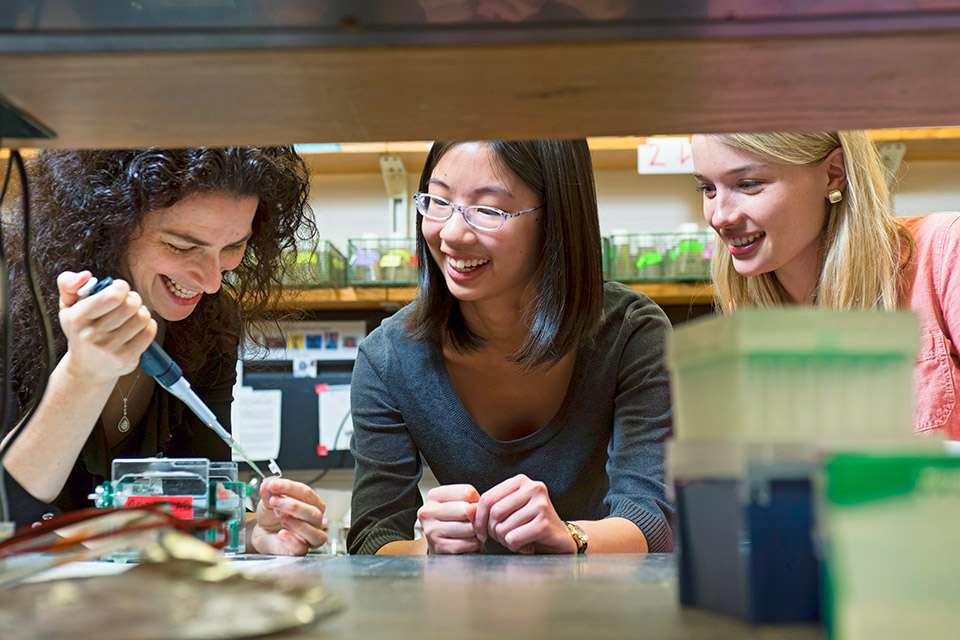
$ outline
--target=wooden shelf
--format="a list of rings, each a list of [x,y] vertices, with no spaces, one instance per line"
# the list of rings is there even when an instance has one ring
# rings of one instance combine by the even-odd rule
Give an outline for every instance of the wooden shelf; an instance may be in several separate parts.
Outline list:
[[[417,291],[415,287],[372,287],[351,287],[340,289],[302,288],[287,288],[273,307],[282,310],[375,310],[379,309],[394,310],[407,304],[415,299]],[[713,286],[707,282],[647,282],[628,284],[634,289],[644,293],[660,305],[707,305],[713,302]]]
[[[301,152],[312,175],[381,173],[379,161],[382,155],[395,155],[400,157],[409,172],[419,172],[423,165],[431,145],[431,141],[409,141],[405,142],[370,143],[339,143],[339,150],[317,151],[305,150]],[[908,146],[903,161],[960,160],[960,127],[941,127],[937,128],[901,128],[868,130],[871,137],[879,144],[890,142],[903,142]],[[646,141],[649,137],[639,136],[588,137],[595,170],[636,170],[638,146]],[[20,150],[25,158],[35,156],[37,148],[25,148]],[[0,149],[0,160],[4,160],[9,154],[8,149]]]
[[[308,310],[359,310],[396,309],[412,301],[416,297],[417,287],[389,287],[350,287],[338,289],[330,288],[307,288],[291,287],[285,288],[279,300],[274,304],[275,308],[283,310],[299,309]]]
[[[344,143],[339,150],[319,152],[303,152],[312,174],[343,174],[380,173],[379,157],[386,154],[399,156],[409,172],[417,172],[422,168],[431,143],[427,141],[380,143]],[[879,144],[890,142],[903,142],[908,146],[903,161],[960,160],[960,128],[955,127],[939,128],[906,128],[869,130],[871,137]],[[637,170],[637,147],[645,143],[648,138],[642,136],[588,137],[595,170]]]
[[[517,138],[646,135],[713,131],[960,126],[960,84],[956,80],[960,33],[946,30],[929,32],[825,33],[815,37],[770,35],[705,39],[467,45],[348,47],[208,51],[24,52],[0,53],[0,88],[6,100],[53,130],[59,136],[52,141],[21,140],[21,146],[54,146],[62,148],[356,142],[396,140]],[[476,96],[496,96],[495,108]]]

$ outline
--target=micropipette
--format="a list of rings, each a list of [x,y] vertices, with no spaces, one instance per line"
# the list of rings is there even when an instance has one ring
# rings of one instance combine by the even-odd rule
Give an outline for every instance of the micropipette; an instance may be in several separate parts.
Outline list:
[[[220,423],[213,411],[193,392],[188,381],[183,377],[181,369],[156,342],[152,342],[140,358],[139,366],[146,373],[151,376],[170,393],[179,399],[206,425],[210,428],[245,462],[263,479],[268,479],[265,475],[225,428]],[[81,298],[94,294],[107,287],[113,282],[113,278],[108,276],[101,280],[92,277],[76,292]],[[280,470],[275,460],[271,459],[269,465],[271,472],[280,476]]]

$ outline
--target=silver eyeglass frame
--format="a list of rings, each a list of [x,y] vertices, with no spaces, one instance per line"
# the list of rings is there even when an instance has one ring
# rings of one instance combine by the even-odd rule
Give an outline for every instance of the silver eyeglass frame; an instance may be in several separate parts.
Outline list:
[[[418,213],[425,218],[436,221],[447,221],[458,211],[463,216],[468,225],[477,230],[494,232],[502,229],[507,219],[516,217],[543,208],[543,205],[512,213],[506,212],[496,207],[484,205],[472,205],[464,206],[453,203],[446,199],[439,196],[422,192],[414,194],[414,199]],[[495,228],[489,228],[478,226],[472,222],[467,212],[471,209],[483,209],[498,213],[500,217],[500,225]],[[421,207],[427,198],[438,200],[446,203],[452,210],[449,216],[443,217],[425,214]]]

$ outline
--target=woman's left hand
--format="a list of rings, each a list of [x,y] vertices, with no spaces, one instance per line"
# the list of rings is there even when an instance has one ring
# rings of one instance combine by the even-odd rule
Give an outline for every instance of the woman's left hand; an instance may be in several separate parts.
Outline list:
[[[576,553],[577,547],[567,527],[556,513],[544,483],[532,480],[523,474],[519,474],[493,487],[480,496],[474,526],[478,533],[484,532],[512,552],[527,553]]]
[[[300,482],[274,477],[262,483],[260,487],[261,499],[257,508],[257,522],[251,534],[251,544],[258,553],[277,555],[305,555],[310,549],[322,546],[326,541],[328,535],[321,529],[325,505],[313,489]]]

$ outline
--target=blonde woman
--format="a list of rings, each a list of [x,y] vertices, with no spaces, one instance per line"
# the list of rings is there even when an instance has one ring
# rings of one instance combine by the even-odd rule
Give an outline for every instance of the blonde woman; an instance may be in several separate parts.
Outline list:
[[[941,432],[950,439],[960,439],[960,409],[956,408],[960,365],[955,339],[960,337],[960,274],[951,274],[951,265],[960,264],[960,213],[940,213],[895,219],[878,152],[864,131],[833,132],[698,135],[693,138],[694,174],[703,195],[704,218],[719,233],[712,267],[719,308],[726,314],[742,307],[802,304],[839,309],[912,309],[920,317],[922,340],[915,375],[915,432]]]

